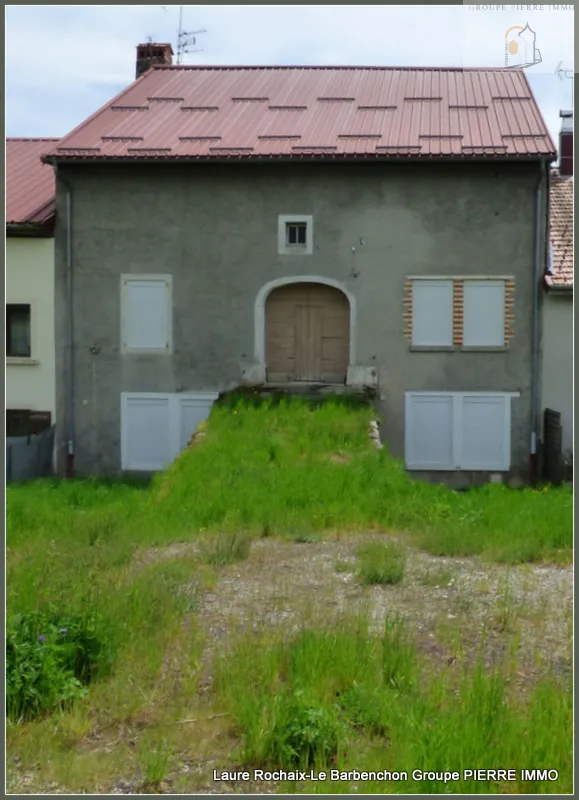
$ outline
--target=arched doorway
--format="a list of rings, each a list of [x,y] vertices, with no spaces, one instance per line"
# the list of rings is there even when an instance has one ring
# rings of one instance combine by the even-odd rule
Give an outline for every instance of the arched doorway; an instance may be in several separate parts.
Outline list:
[[[265,312],[265,358],[268,382],[312,382],[345,383],[349,364],[350,342],[350,305],[345,293],[331,286],[310,282],[288,284],[274,289],[267,296]]]

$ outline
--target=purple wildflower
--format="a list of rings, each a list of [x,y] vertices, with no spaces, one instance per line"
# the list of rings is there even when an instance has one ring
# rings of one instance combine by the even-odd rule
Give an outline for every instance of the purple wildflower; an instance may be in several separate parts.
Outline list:
[[[68,633],[68,628],[65,627],[60,629],[60,632],[64,634]]]
[[[38,641],[43,642],[47,641],[46,640],[46,636],[42,635],[39,635],[38,637]]]

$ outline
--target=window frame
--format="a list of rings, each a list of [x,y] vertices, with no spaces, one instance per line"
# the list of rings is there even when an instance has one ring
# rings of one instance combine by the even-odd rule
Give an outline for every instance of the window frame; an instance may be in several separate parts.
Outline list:
[[[9,361],[21,361],[30,362],[33,358],[33,328],[32,324],[33,312],[33,303],[24,301],[12,301],[5,303],[6,321],[6,353],[5,358]],[[11,341],[11,334],[10,323],[11,315],[9,311],[10,307],[23,307],[28,309],[28,354],[10,352],[9,349]]]
[[[278,214],[278,255],[313,255],[313,216],[301,214]],[[305,225],[305,243],[290,244],[288,240],[288,231],[290,225]]]
[[[169,355],[173,353],[173,283],[171,274],[135,273],[125,273],[120,276],[120,350],[122,354],[138,355],[142,354]],[[166,343],[164,347],[137,347],[127,344],[127,333],[126,328],[128,320],[128,283],[133,281],[165,282],[167,289],[167,320]]]

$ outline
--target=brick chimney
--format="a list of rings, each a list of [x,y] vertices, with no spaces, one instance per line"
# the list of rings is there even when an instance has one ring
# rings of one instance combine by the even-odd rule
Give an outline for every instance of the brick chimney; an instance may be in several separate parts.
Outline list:
[[[565,176],[573,176],[573,110],[561,110],[560,115],[562,122],[559,140],[559,174]]]
[[[137,44],[136,65],[136,78],[139,78],[142,74],[155,65],[172,65],[173,51],[171,44],[167,43],[157,43],[150,42]]]

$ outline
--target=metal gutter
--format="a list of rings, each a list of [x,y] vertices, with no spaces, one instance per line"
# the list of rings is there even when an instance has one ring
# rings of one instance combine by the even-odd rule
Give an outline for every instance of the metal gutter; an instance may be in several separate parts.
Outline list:
[[[531,436],[530,461],[531,479],[535,482],[538,478],[538,468],[537,457],[541,426],[540,421],[540,350],[541,336],[540,303],[543,272],[541,268],[543,259],[544,264],[548,263],[549,236],[550,178],[549,171],[546,167],[546,161],[542,161],[540,166],[541,172],[537,183],[535,201],[535,233],[534,256],[532,287],[532,309],[531,374]],[[545,225],[543,230],[542,206],[544,197],[546,204],[544,221]]]
[[[70,185],[62,176],[58,176],[58,166],[54,163],[55,175],[66,188],[66,209],[65,213],[66,235],[66,321],[67,335],[65,392],[67,453],[66,472],[66,477],[71,479],[74,475],[74,456],[75,452],[74,443],[75,434],[74,425],[74,360],[73,351],[74,341],[73,318],[73,268],[72,245],[72,191]]]
[[[46,156],[41,160],[52,165],[69,163],[98,164],[154,164],[219,163],[251,163],[255,164],[280,163],[321,163],[350,163],[354,162],[375,163],[397,163],[401,162],[424,163],[529,163],[546,160],[550,163],[556,161],[556,155],[548,153],[523,155],[509,155],[493,153],[486,155],[419,155],[403,153],[399,154],[346,154],[326,152],[322,154],[274,155],[250,155],[237,153],[225,156],[169,156],[165,155],[153,156],[108,156],[72,155]]]

